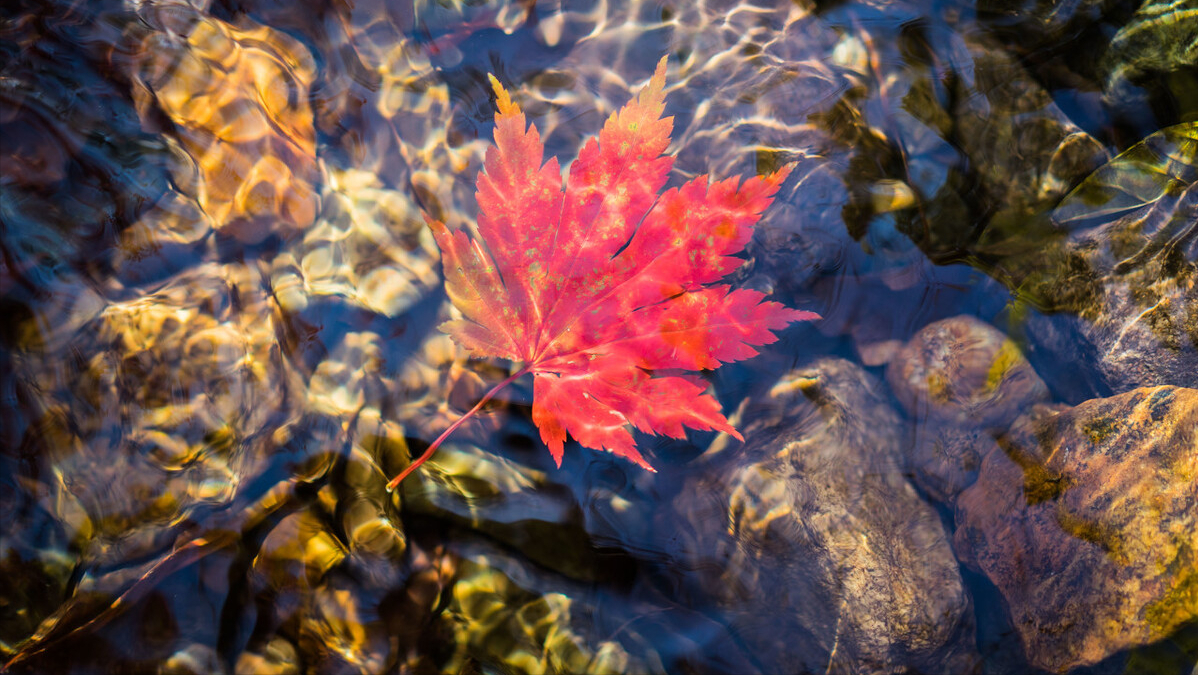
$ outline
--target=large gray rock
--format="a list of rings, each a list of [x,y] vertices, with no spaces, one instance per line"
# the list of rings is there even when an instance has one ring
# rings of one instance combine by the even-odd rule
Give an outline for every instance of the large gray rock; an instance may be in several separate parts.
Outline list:
[[[911,667],[922,672],[965,672],[974,664],[972,606],[939,519],[903,475],[901,451],[902,421],[884,397],[880,383],[848,361],[827,359],[789,373],[766,396],[748,403],[744,449],[717,451],[703,470],[686,483],[674,506],[680,518],[675,535],[683,569],[696,570],[691,581],[698,602],[712,601],[769,672],[891,672]]]

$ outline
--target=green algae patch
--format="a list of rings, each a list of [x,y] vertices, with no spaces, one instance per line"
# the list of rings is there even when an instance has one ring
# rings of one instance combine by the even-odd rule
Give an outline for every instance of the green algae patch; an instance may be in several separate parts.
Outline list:
[[[1168,570],[1173,580],[1168,589],[1160,599],[1146,606],[1144,612],[1144,619],[1160,634],[1168,634],[1186,622],[1198,617],[1198,561],[1195,557],[1194,545],[1187,542],[1182,542]]]

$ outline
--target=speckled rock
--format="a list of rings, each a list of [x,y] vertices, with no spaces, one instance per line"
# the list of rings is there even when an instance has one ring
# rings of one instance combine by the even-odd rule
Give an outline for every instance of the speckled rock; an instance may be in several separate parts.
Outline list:
[[[1096,662],[1123,649],[1159,640],[1198,615],[1198,522],[1198,479],[1198,390],[1170,387],[1141,388],[1110,398],[1091,400],[1058,414],[1016,425],[1002,441],[1003,452],[992,452],[984,459],[977,482],[959,496],[956,505],[956,550],[964,562],[984,572],[1004,596],[1031,663],[1054,672]]]
[[[923,328],[891,359],[887,372],[887,379],[900,402],[915,419],[986,428],[1005,427],[1030,405],[1047,397],[1048,389],[1011,339],[990,325],[970,316],[963,315],[935,322]]]
[[[904,477],[901,442],[903,422],[887,402],[881,384],[852,363],[824,359],[786,375],[765,398],[750,401],[745,411],[745,448],[715,452],[709,465],[685,484],[674,506],[681,521],[665,526],[676,528],[681,568],[694,571],[695,603],[714,602],[768,672],[845,671],[885,672],[910,666],[935,672],[964,672],[974,663],[972,607],[939,518]]]

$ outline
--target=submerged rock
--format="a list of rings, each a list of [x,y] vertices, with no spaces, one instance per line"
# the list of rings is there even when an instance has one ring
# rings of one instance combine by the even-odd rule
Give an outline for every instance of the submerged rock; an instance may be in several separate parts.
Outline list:
[[[1021,420],[1002,441],[1003,452],[992,452],[984,459],[977,482],[961,494],[956,503],[956,548],[963,561],[985,573],[1004,596],[1031,663],[1054,672],[1097,662],[1121,650],[1159,640],[1198,616],[1198,480],[1198,390],[1173,387],[1140,388],[1111,398],[1091,400],[1047,418]]]
[[[161,546],[152,535],[133,544],[128,530],[169,532],[175,521],[196,509],[229,505],[240,485],[265,467],[278,438],[271,434],[299,416],[291,396],[299,385],[291,369],[278,357],[271,304],[259,277],[244,266],[204,265],[181,275],[155,293],[111,304],[77,330],[69,325],[17,353],[17,372],[40,412],[40,419],[23,440],[52,470],[59,472],[94,523],[98,539],[91,544],[117,555],[132,555],[143,546]]]
[[[377,205],[391,212],[397,204],[408,210],[413,204],[453,228],[466,225],[475,215],[474,184],[491,134],[462,128],[464,119],[474,114],[473,101],[487,101],[485,77],[479,90],[463,93],[457,86],[463,84],[460,71],[463,55],[456,45],[483,32],[511,34],[522,27],[530,11],[526,4],[509,1],[481,3],[392,3],[385,0],[358,0],[352,3],[320,1],[306,7],[323,18],[319,20],[287,3],[274,0],[245,0],[237,6],[258,20],[302,39],[320,65],[311,84],[311,104],[316,129],[321,133],[320,159],[331,175],[342,169],[360,170],[379,177],[381,189],[398,191]],[[384,224],[393,231],[389,241],[410,237],[404,226],[414,222],[423,228],[423,219],[410,209],[405,221],[386,220],[390,215],[383,212]],[[341,183],[330,197],[341,202],[336,208],[345,209],[344,196],[356,202],[364,195],[345,194],[343,178],[334,178]],[[349,228],[335,217],[333,229],[320,224],[317,239]],[[350,206],[356,218],[378,208],[368,200]],[[483,102],[478,118],[489,122],[494,108]],[[355,238],[361,238],[364,228],[359,224]]]
[[[712,602],[768,672],[889,671],[910,667],[935,672],[965,672],[974,664],[972,607],[937,513],[921,499],[904,476],[901,443],[903,422],[887,402],[878,382],[850,362],[828,359],[791,372],[763,399],[751,400],[745,411],[745,447],[728,457],[716,459],[685,484],[675,504],[682,569],[697,570],[690,583],[697,602]]]
[[[244,651],[237,660],[233,671],[238,675],[299,675],[301,671],[301,666],[295,647],[285,639],[277,638],[272,640],[259,651]]]
[[[649,641],[642,637],[626,608],[612,609],[610,600],[598,607],[593,596],[580,586],[535,570],[519,559],[482,543],[457,543],[453,549],[461,558],[444,617],[451,624],[455,651],[442,672],[469,672],[470,667],[488,672],[492,667],[507,673],[573,673],[591,675],[625,673],[666,673],[666,669]],[[624,614],[620,624],[613,625],[612,614]],[[635,651],[624,646],[630,642],[636,645]],[[616,605],[635,604],[617,600]]]
[[[1129,22],[1112,37],[1100,62],[1099,69],[1105,77],[1104,90],[1111,105],[1124,108],[1126,114],[1139,116],[1150,114],[1147,110],[1163,112],[1165,118],[1156,120],[1158,127],[1180,120],[1192,120],[1198,111],[1198,18],[1198,4],[1191,0],[1148,0],[1141,5]]]
[[[1037,263],[1024,284],[1028,295],[1048,308],[1073,314],[1079,339],[1062,344],[1052,340],[1052,322],[1041,319],[1028,322],[1028,332],[1047,349],[1056,349],[1052,356],[1063,361],[1079,361],[1078,342],[1090,348],[1085,360],[1093,360],[1108,389],[1118,392],[1146,386],[1167,385],[1198,387],[1198,123],[1187,123],[1158,132],[1125,152],[1084,181],[1053,213],[1053,220],[1069,234],[1062,242],[1030,259]]]
[[[396,658],[378,614],[377,597],[384,592],[363,579],[347,576],[345,563],[350,553],[327,508],[336,504],[331,493],[328,498],[287,516],[274,525],[260,545],[249,572],[249,588],[256,600],[246,608],[245,620],[256,626],[255,634],[241,662],[283,670],[289,665],[302,663],[322,671],[359,672],[383,672],[388,660]]]
[[[987,27],[1005,38],[1017,50],[1026,54],[1034,53],[1074,37],[1093,24],[1101,23],[1104,17],[1118,14],[1125,4],[1115,0],[1048,0],[1032,3],[1021,0],[983,0],[977,4],[977,10],[984,20]]]
[[[257,244],[274,233],[285,239],[308,227],[316,217],[319,201],[314,187],[319,181],[314,123],[307,96],[316,70],[312,56],[299,42],[284,33],[241,17],[237,26],[203,14],[184,3],[168,3],[143,7],[142,20],[153,29],[145,34],[134,61],[134,96],[144,123],[151,128],[163,113],[173,125],[173,131],[196,164],[199,176],[193,196],[219,232],[247,244]]]
[[[583,514],[574,498],[543,471],[525,467],[473,445],[452,441],[441,447],[420,472],[405,481],[402,487],[405,511],[433,517],[475,530],[513,547],[530,561],[573,578],[594,581],[606,572],[595,543],[586,529]]]
[[[940,503],[951,505],[960,493],[975,482],[984,460],[988,455],[999,450],[998,440],[1006,430],[988,430],[972,426],[918,425],[909,457],[909,465],[913,480],[927,497]],[[1044,404],[1036,403],[1014,423],[1039,420],[1068,407],[1058,404]]]
[[[176,652],[160,664],[157,671],[159,675],[221,675],[227,672],[216,650],[211,646],[203,644],[192,644]]]
[[[995,447],[995,435],[1006,429],[1015,418],[1048,396],[1047,387],[1012,340],[988,323],[963,315],[937,321],[925,326],[891,356],[886,376],[893,392],[916,424],[908,459],[914,481],[931,499],[949,504],[960,491],[974,482],[982,458]]]
[[[950,504],[961,491],[975,482],[983,458],[998,446],[991,432],[976,428],[933,426],[920,426],[916,432],[908,461],[914,482],[931,499],[944,504]]]
[[[886,378],[905,409],[917,420],[987,428],[1004,428],[1029,406],[1048,397],[1047,388],[1012,340],[992,326],[972,317],[963,315],[935,322],[923,328],[891,359]]]
[[[939,240],[924,242],[939,249],[924,248],[934,255],[954,256],[954,242],[981,254],[984,261],[1000,263],[995,275],[1003,279],[1001,261],[1013,250],[1027,250],[1032,256],[1043,246],[1046,235],[1043,215],[1111,156],[1103,144],[1080,127],[1059,104],[1053,93],[1024,64],[983,33],[963,32],[961,61],[952,63],[960,83],[958,91],[948,96],[951,125],[940,121],[937,114],[920,114],[948,141],[960,147],[965,163],[959,167],[967,180],[955,181],[928,206],[930,213],[950,214],[959,200],[967,221],[985,223],[971,226],[961,220],[911,222],[907,230],[918,242],[921,229],[950,225],[938,230]],[[908,105],[920,109],[939,105],[935,70],[913,90]],[[982,195],[969,194],[978,189]]]
[[[34,305],[49,295],[46,287],[67,269],[108,263],[116,235],[142,216],[169,188],[166,143],[141,129],[125,88],[107,76],[98,53],[114,40],[109,27],[112,17],[99,11],[96,4],[62,3],[5,6],[0,24],[0,61],[5,64],[0,83],[0,248],[0,297],[11,296]]]
[[[260,277],[244,265],[201,265],[152,293],[109,305],[81,326],[61,325],[32,344],[20,346],[13,356],[19,392],[36,417],[20,441],[31,461],[19,471],[22,479],[53,476],[46,502],[59,527],[70,534],[73,585],[56,612],[41,623],[34,641],[23,646],[17,658],[73,660],[71,652],[51,649],[59,640],[76,639],[75,628],[97,635],[170,574],[230,544],[289,503],[299,486],[327,474],[339,445],[336,432],[318,439],[310,437],[321,422],[298,407],[296,373],[279,357],[271,303]],[[167,636],[142,653],[114,654],[113,659],[169,658],[158,649],[186,649],[188,636]],[[196,616],[172,599],[168,614]]]
[[[90,523],[70,494],[59,485],[55,486],[19,479],[19,473],[6,457],[0,457],[4,477],[0,479],[0,520],[6,524],[0,540],[0,660],[5,660],[13,655],[20,642],[34,634],[40,623],[54,612],[68,595],[68,587],[77,558],[71,547],[81,542],[90,532]]]
[[[369,172],[353,169],[339,171],[330,169],[324,209],[315,223],[285,249],[272,263],[272,283],[282,308],[288,312],[300,312],[307,308],[312,295],[340,297],[354,305],[393,318],[409,309],[441,284],[436,267],[438,255],[431,233],[424,222],[419,208],[405,192],[383,189],[377,176]]]
[[[880,248],[893,231],[905,236],[935,262],[958,262],[970,252],[978,257],[968,261],[986,269],[993,260],[1023,246],[1038,250],[1043,227],[1036,219],[1108,157],[1103,146],[1075,123],[1023,63],[972,22],[972,15],[912,2],[881,3],[864,0],[830,7],[822,16],[848,34],[842,58],[854,84],[839,94],[837,107],[811,120],[854,150],[844,176],[852,198],[840,214],[852,235]],[[877,205],[877,187],[897,180],[908,188],[909,198]],[[856,40],[856,48],[848,49],[849,39]]]

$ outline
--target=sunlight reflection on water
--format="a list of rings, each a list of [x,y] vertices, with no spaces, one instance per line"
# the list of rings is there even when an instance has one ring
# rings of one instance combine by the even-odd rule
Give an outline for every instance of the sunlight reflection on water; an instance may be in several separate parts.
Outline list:
[[[318,2],[302,8],[269,0],[121,3],[40,1],[0,11],[0,302],[4,309],[0,425],[0,654],[16,672],[828,672],[1108,672],[1193,667],[1195,547],[1184,539],[1186,484],[1193,382],[1175,378],[1198,348],[1193,286],[1195,134],[1180,125],[1142,148],[1164,148],[1152,161],[1107,164],[1092,195],[1131,185],[1126,214],[1147,213],[1110,255],[1163,261],[1125,295],[1164,306],[1176,367],[1157,380],[1127,383],[1093,346],[1085,301],[1102,293],[1053,284],[1099,267],[1071,248],[1062,227],[1090,202],[1065,195],[1116,153],[1174,120],[1158,101],[1150,129],[1133,110],[1095,97],[1102,83],[1065,69],[1072,56],[1034,73],[1028,55],[1074,32],[1077,52],[1092,53],[1108,18],[1024,16],[1028,43],[1010,41],[1011,18],[968,3],[579,2]],[[557,470],[530,418],[531,380],[519,382],[465,426],[393,496],[382,486],[514,366],[472,357],[435,328],[453,316],[424,214],[468,230],[478,217],[474,185],[493,135],[490,72],[509,87],[562,165],[644,84],[661,55],[669,56],[665,114],[673,116],[671,188],[697,176],[751,176],[795,165],[729,281],[824,318],[787,329],[756,358],[703,374],[746,442],[698,431],[681,440],[638,436],[658,475],[574,444]],[[1166,468],[1159,523],[1057,511],[1064,543],[1031,539],[1025,551],[986,546],[1005,515],[979,512],[989,497],[1107,480],[1084,472],[1052,474],[1008,443],[1053,414],[1145,384],[1179,387],[1109,404],[1115,418],[1156,420]],[[1004,560],[1090,560],[1072,541],[1132,557],[1068,583],[1084,599],[1144,583],[1144,589],[1092,611],[1098,618],[1056,645],[1049,620],[1028,613]],[[1137,61],[1119,71],[1119,87],[1169,64]],[[1093,444],[1124,436],[1079,416]],[[1144,543],[1160,560],[1127,552]]]

